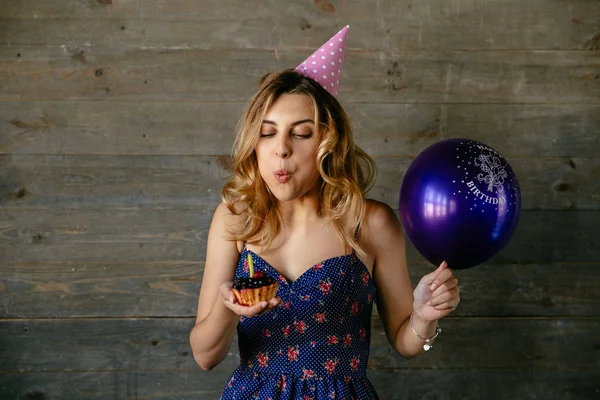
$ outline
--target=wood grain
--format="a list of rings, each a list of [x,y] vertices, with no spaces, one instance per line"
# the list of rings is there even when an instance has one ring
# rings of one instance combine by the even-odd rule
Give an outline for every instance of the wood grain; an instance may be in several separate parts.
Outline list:
[[[159,101],[228,101],[245,102],[255,90],[259,79],[268,71],[294,67],[310,54],[295,52],[279,52],[276,58],[271,50],[251,49],[225,50],[221,49],[207,50],[183,48],[153,49],[125,49],[109,47],[30,46],[20,51],[8,46],[0,46],[0,76],[4,76],[0,89],[0,98],[6,100],[52,100],[61,99],[80,100]],[[533,51],[511,50],[469,51],[397,50],[386,52],[350,49],[342,76],[339,98],[346,102],[375,103],[448,103],[599,104],[598,91],[600,87],[600,64],[595,52],[573,51]]]
[[[409,400],[436,399],[452,400],[511,399],[521,398],[526,399],[540,398],[547,400],[587,400],[595,398],[600,391],[599,379],[600,373],[595,369],[576,371],[528,370],[510,368],[493,370],[471,369],[444,370],[432,369],[369,370],[367,375],[382,399],[394,399],[399,398]],[[119,371],[103,372],[54,372],[6,373],[0,374],[0,396],[9,399],[52,399],[77,400],[81,399],[110,400],[150,399],[169,400],[216,399],[229,379],[231,371],[214,370],[208,372],[199,370]]]
[[[0,8],[0,24],[5,26],[7,41],[13,45],[59,45],[67,43],[80,43],[88,46],[153,47],[228,48],[277,48],[281,50],[318,47],[344,25],[351,24],[350,47],[388,51],[400,48],[475,49],[586,49],[590,38],[598,32],[597,22],[600,11],[594,1],[575,0],[568,3],[558,0],[504,0],[500,3],[469,0],[454,2],[435,0],[420,2],[385,0],[370,2],[355,0],[334,3],[324,0],[284,3],[271,0],[262,7],[241,1],[220,2],[216,0],[197,2],[171,0],[167,3],[129,0],[109,2],[68,2],[64,0],[34,1],[10,0]]]
[[[0,318],[139,317],[195,317],[199,292],[204,270],[203,263],[170,263],[93,263],[89,264],[69,263],[4,264],[0,276]],[[461,288],[461,305],[451,315],[459,317],[542,317],[562,316],[600,317],[600,296],[596,293],[600,283],[597,262],[589,263],[525,264],[485,264],[469,270],[454,271]],[[420,278],[435,268],[426,263],[420,262],[408,265],[413,285],[417,285]]]
[[[195,369],[196,365],[189,348],[189,333],[195,321],[191,318],[123,319],[99,318],[81,319],[21,320],[0,320],[0,329],[3,345],[0,360],[0,372],[60,371],[100,371]],[[600,318],[554,318],[533,319],[515,318],[447,318],[442,323],[443,335],[435,342],[435,351],[407,360],[395,352],[388,343],[379,320],[373,320],[369,369],[398,369],[443,368],[447,370],[466,368],[491,369],[549,370],[564,371],[596,368],[600,360],[600,339],[589,334],[600,329]],[[231,371],[239,362],[237,347],[233,345],[230,353],[217,369]],[[475,342],[486,348],[482,352]]]
[[[0,202],[4,209],[26,210],[97,209],[112,208],[117,209],[148,208],[182,210],[201,209],[211,204],[216,206],[221,200],[221,190],[230,172],[231,160],[229,156],[164,156],[142,155],[129,156],[67,155],[0,155]],[[600,181],[596,178],[600,173],[600,158],[586,159],[567,157],[563,158],[508,158],[507,161],[517,175],[521,193],[523,210],[600,210]],[[399,200],[399,192],[404,174],[413,159],[399,157],[379,157],[375,159],[377,166],[377,180],[367,196],[396,208]]]
[[[230,155],[235,126],[245,104],[220,102],[152,102],[76,101],[62,100],[58,101],[4,101],[0,110],[0,125],[4,128],[0,137],[0,153],[15,154],[193,155]],[[444,138],[464,137],[483,142],[493,147],[505,157],[558,157],[595,158],[600,150],[600,105],[586,105],[440,104],[351,103],[343,102],[352,122],[357,143],[374,157],[413,157],[428,146]]]
[[[170,209],[202,209],[209,205],[215,207],[221,202],[221,190],[227,176],[226,165],[229,161],[229,157],[215,156],[211,157],[175,156],[162,157],[150,156],[69,156],[65,155],[51,156],[0,156],[0,164],[5,168],[0,174],[0,185],[8,189],[0,199],[8,209],[12,203],[23,209],[34,209],[39,208],[52,210],[67,209],[98,209],[107,208],[138,209],[147,208]]]
[[[207,232],[227,171],[234,127],[259,78],[267,71],[296,66],[345,24],[352,25],[339,98],[352,119],[357,143],[375,157],[380,175],[370,196],[397,208],[400,181],[410,162],[424,148],[445,138],[464,137],[484,142],[499,151],[515,169],[521,185],[523,209],[517,230],[506,247],[484,266],[455,272],[461,286],[462,303],[452,316],[441,321],[443,331],[433,351],[408,361],[390,350],[375,308],[369,375],[382,398],[464,400],[546,399],[586,400],[600,397],[600,297],[597,293],[600,282],[600,57],[600,2],[591,0],[476,0],[278,1],[2,0],[0,10],[0,398],[27,400],[62,399],[216,399],[238,361],[237,347],[211,372],[201,371],[191,356],[188,338],[194,319],[204,266]],[[412,282],[433,269],[408,242],[407,249]]]
[[[0,251],[4,264],[46,263],[64,259],[71,263],[190,262],[203,261],[206,253],[206,238],[214,207],[208,207],[203,209],[185,210],[152,209],[58,210],[50,212],[43,210],[0,210],[0,220],[3,224],[0,230]],[[600,242],[597,235],[600,222],[600,213],[593,211],[526,211],[522,212],[515,232],[506,246],[489,263],[496,264],[531,263],[541,264],[565,262],[576,263],[587,263],[600,261]],[[409,262],[424,261],[409,244],[406,249]]]

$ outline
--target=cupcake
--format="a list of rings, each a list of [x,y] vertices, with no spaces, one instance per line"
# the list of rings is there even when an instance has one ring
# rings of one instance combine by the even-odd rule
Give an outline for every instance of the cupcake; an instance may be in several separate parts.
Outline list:
[[[278,283],[272,278],[259,271],[255,274],[254,272],[252,255],[248,253],[248,264],[250,277],[243,277],[235,279],[233,283],[233,291],[239,303],[246,306],[251,306],[260,302],[269,300],[275,296],[278,288]]]

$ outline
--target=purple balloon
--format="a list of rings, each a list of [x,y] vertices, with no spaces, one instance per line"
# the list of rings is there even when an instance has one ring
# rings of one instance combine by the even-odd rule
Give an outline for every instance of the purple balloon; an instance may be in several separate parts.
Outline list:
[[[520,212],[520,191],[517,178],[512,168],[497,151],[483,143],[468,139],[447,139],[430,146],[420,153],[410,165],[404,176],[400,190],[399,212],[406,236],[423,257],[436,266],[445,260],[452,269],[466,269],[480,264],[491,258],[503,248],[516,228]]]

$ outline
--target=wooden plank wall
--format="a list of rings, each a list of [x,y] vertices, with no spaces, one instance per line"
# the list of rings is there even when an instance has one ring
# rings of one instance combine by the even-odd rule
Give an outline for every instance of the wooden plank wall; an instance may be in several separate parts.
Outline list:
[[[228,1],[208,0],[3,0],[0,5],[0,399],[215,399],[237,361],[237,348],[217,369],[205,373],[194,364],[188,344],[203,268],[207,231],[228,165],[233,127],[258,78],[268,70],[295,66],[345,24],[352,26],[340,97],[352,118],[358,143],[376,158],[380,175],[370,195],[395,207],[403,173],[417,152],[444,138],[467,137],[488,143],[507,158],[520,178],[523,200],[520,224],[509,245],[493,260],[475,269],[456,272],[463,288],[461,307],[442,323],[444,331],[434,351],[407,361],[391,351],[376,315],[369,375],[384,399],[600,399],[600,3],[596,0],[377,0]],[[410,247],[410,273],[415,280],[432,268]]]

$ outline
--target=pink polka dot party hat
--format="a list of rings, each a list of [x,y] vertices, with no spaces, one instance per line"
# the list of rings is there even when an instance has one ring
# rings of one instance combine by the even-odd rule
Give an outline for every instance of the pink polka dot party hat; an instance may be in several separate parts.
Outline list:
[[[296,67],[296,71],[316,81],[331,94],[336,97],[338,93],[342,67],[343,65],[349,28],[348,24],[304,61]]]

